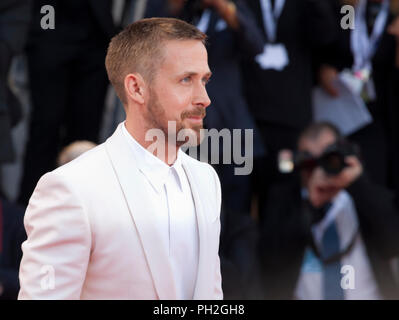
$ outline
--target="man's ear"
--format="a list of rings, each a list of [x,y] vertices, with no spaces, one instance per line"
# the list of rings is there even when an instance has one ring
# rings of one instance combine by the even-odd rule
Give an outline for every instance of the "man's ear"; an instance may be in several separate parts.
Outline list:
[[[127,98],[132,100],[139,104],[144,104],[145,100],[146,88],[146,83],[143,78],[139,73],[135,73],[133,74],[129,74],[125,77],[124,81],[124,85]]]

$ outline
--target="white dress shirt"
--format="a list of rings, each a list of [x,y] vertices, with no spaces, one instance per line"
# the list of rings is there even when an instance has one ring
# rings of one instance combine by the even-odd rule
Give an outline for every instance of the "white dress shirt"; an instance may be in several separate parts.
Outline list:
[[[151,193],[154,200],[154,204],[158,207],[157,213],[162,233],[163,243],[158,245],[164,245],[169,255],[171,265],[178,299],[193,299],[195,284],[197,276],[199,255],[198,238],[198,229],[195,208],[190,186],[185,172],[181,163],[181,155],[182,151],[179,149],[176,160],[171,167],[143,147],[134,139],[123,124],[122,128],[125,137],[130,146],[139,167],[140,172],[144,175],[150,187],[148,189]]]

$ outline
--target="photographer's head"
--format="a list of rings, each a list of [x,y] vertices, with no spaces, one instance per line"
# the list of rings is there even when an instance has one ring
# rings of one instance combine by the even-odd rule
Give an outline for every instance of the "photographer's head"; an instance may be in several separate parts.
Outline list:
[[[316,159],[322,156],[322,155],[327,148],[335,143],[342,138],[341,134],[337,128],[331,124],[327,122],[318,122],[310,125],[302,131],[299,137],[298,142],[298,153],[301,155],[308,156],[309,159]],[[304,182],[305,186],[317,164],[316,163],[311,163],[311,165],[306,165],[301,168],[301,175]]]
[[[307,161],[314,165],[303,165],[300,170],[303,186],[307,188],[312,205],[317,208],[332,200],[341,190],[346,188],[356,180],[363,173],[363,168],[354,147],[352,151],[347,150],[348,143],[344,144],[343,139],[338,129],[329,123],[323,122],[312,124],[303,131],[298,140],[298,151],[302,154],[307,154],[311,160]],[[336,170],[334,174],[330,172]]]
[[[168,121],[174,121],[176,125],[176,133],[183,129],[191,132],[198,138],[206,108],[210,103],[205,86],[211,75],[207,61],[207,52],[205,47],[206,35],[193,26],[181,20],[169,18],[152,18],[141,20],[130,25],[112,39],[108,49],[106,60],[106,66],[109,78],[125,108],[126,114],[126,127],[140,143],[145,144],[145,134],[150,129],[161,129],[168,138]],[[168,143],[178,143],[168,139]]]

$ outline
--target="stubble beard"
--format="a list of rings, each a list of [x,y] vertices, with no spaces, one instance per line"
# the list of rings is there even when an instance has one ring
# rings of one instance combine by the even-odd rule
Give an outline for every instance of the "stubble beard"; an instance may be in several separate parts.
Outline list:
[[[169,129],[166,113],[155,92],[151,91],[148,106],[147,112],[144,118],[146,122],[146,129],[160,129],[168,140],[164,142],[170,145],[173,145],[179,148],[184,144],[187,143],[191,146],[197,146],[202,142],[203,136],[201,133],[201,129],[203,129],[203,123],[190,126],[184,126],[183,120],[191,116],[198,116],[205,117],[205,109],[198,106],[195,110],[182,112],[179,120],[168,120],[175,122],[175,127],[173,124]],[[181,141],[177,138],[179,134],[183,130],[185,131],[181,133],[185,139]]]

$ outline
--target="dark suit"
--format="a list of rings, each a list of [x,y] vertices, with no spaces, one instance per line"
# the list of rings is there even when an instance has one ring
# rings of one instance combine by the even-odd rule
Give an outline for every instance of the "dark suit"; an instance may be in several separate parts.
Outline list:
[[[74,0],[70,1],[54,0],[50,1],[36,0],[34,4],[33,19],[27,52],[32,102],[33,106],[30,121],[29,138],[26,150],[24,169],[20,192],[19,200],[22,204],[27,202],[40,176],[54,168],[57,155],[62,147],[76,140],[86,140],[97,142],[104,106],[105,95],[108,83],[104,63],[109,40],[116,31],[111,14],[111,1],[105,0]],[[40,12],[41,5],[53,5],[55,12],[55,29],[42,30],[40,23],[43,16]]]
[[[7,201],[0,198],[0,285],[3,289],[0,295],[0,299],[16,299],[18,295],[19,287],[18,272],[19,274],[19,267],[22,256],[21,244],[26,240],[26,235],[23,222],[24,213],[24,209],[12,204]]]
[[[0,163],[14,161],[15,159],[15,152],[12,144],[11,129],[22,117],[21,107],[18,101],[11,91],[7,83],[10,68],[13,57],[21,52],[25,44],[30,18],[30,0],[3,0],[0,4]]]
[[[301,189],[299,181],[292,181],[274,186],[270,191],[268,205],[265,209],[269,212],[261,222],[262,234],[260,245],[261,262],[263,274],[263,285],[266,291],[265,298],[270,299],[292,299],[294,294],[303,260],[305,248],[311,244],[310,239],[310,216],[305,213],[303,202],[301,198]],[[346,189],[353,199],[356,209],[361,233],[373,272],[383,298],[388,299],[399,299],[399,294],[398,288],[388,261],[391,258],[399,255],[399,204],[391,192],[384,188],[372,183],[367,177],[363,175]]]

